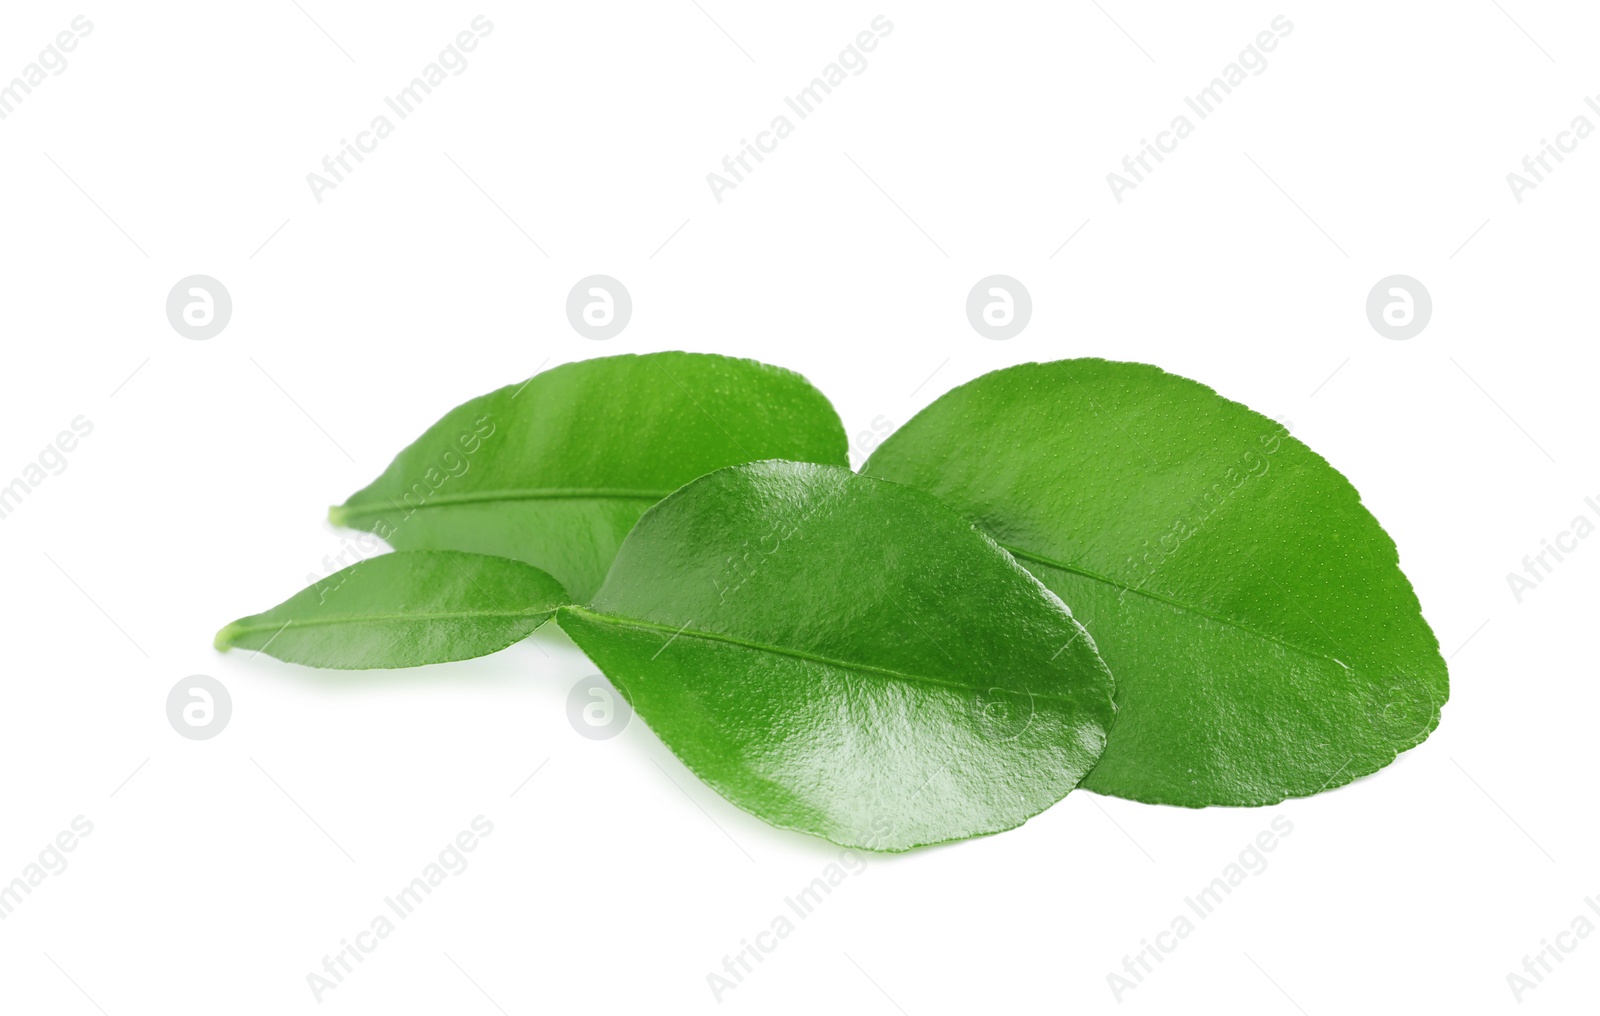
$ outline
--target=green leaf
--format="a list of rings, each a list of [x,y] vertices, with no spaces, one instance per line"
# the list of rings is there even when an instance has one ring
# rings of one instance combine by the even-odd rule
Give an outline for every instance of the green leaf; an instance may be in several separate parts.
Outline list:
[[[267,611],[239,619],[219,631],[214,642],[219,651],[234,647],[261,651],[285,661],[314,667],[344,669],[397,668],[466,659],[493,653],[523,639],[545,622],[568,597],[553,577],[529,565],[509,559],[450,551],[412,551],[379,555],[336,572]]]
[[[828,400],[799,374],[758,362],[708,354],[669,352],[608,357],[564,365],[469,401],[448,413],[398,456],[378,479],[329,512],[332,522],[374,532],[399,549],[454,549],[517,558],[550,572],[577,600],[587,599],[599,585],[621,541],[646,508],[690,480],[725,465],[774,457],[847,465],[847,443],[842,425]]]
[[[895,851],[1013,828],[1074,788],[1099,755],[1114,715],[1111,675],[1066,607],[1004,551],[936,499],[904,486],[858,476],[841,467],[766,461],[722,469],[688,485],[647,512],[624,543],[602,588],[588,607],[563,607],[559,622],[680,760],[728,800],[775,826],[812,833],[846,846]]]
[[[1197,383],[1147,365],[1087,359],[1019,366],[991,373],[945,394],[883,443],[862,472],[909,484],[943,498],[1006,547],[1075,610],[1117,676],[1118,726],[1085,788],[1141,801],[1183,805],[1262,805],[1340,785],[1384,766],[1432,732],[1448,694],[1447,669],[1390,540],[1343,475],[1277,424]]]

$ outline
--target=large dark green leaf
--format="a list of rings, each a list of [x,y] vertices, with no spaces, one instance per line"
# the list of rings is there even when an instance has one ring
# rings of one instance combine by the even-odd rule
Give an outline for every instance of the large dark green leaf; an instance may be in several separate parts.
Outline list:
[[[1098,758],[1114,715],[1111,678],[1092,643],[1061,602],[1007,554],[943,504],[919,491],[826,466],[766,461],[719,470],[685,487],[647,512],[624,543],[602,588],[588,607],[562,608],[560,623],[679,758],[728,800],[776,826],[810,832],[847,846],[891,851],[1013,828],[1067,794]]]
[[[568,599],[553,577],[521,561],[452,551],[413,551],[379,555],[338,571],[269,610],[234,621],[216,634],[215,647],[255,649],[286,661],[315,667],[345,669],[398,668],[472,658],[496,652],[530,635]]]
[[[668,352],[600,358],[561,366],[457,406],[399,454],[379,478],[330,512],[331,521],[375,532],[399,549],[454,549],[517,558],[549,571],[576,599],[586,599],[597,588],[624,536],[646,508],[693,478],[726,465],[772,457],[845,465],[848,448],[842,425],[827,399],[800,375],[775,366],[710,354]]]
[[[1144,365],[1089,359],[1020,366],[988,374],[941,397],[886,441],[862,470],[934,493],[975,521],[1073,607],[1117,676],[1118,726],[1085,788],[1144,801],[1195,806],[1266,804],[1348,782],[1387,764],[1433,730],[1448,692],[1447,669],[1391,542],[1345,477],[1276,423],[1189,380]]]

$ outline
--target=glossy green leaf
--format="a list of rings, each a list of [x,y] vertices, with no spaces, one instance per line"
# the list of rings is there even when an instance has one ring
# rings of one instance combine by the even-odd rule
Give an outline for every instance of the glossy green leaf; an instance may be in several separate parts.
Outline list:
[[[1088,359],[1018,366],[989,374],[945,394],[884,442],[862,471],[935,493],[978,524],[1063,598],[1092,633],[1117,679],[1118,725],[1086,788],[1142,801],[1194,806],[1265,804],[1343,784],[1382,767],[1432,732],[1448,693],[1447,669],[1390,539],[1343,476],[1278,424],[1196,383],[1147,365]]]
[[[805,831],[851,847],[894,850],[1010,829],[1070,792],[1099,756],[1114,715],[1111,675],[1064,604],[993,542],[935,498],[903,486],[858,476],[843,468],[786,462],[764,462],[721,469],[692,483],[648,511],[625,541],[602,588],[588,607],[563,607],[560,623],[683,763],[734,804],[779,827]]]
[[[530,635],[569,599],[553,577],[520,561],[448,550],[384,553],[331,574],[270,610],[236,620],[217,633],[215,647],[254,649],[286,661],[314,667],[344,669],[397,668],[466,659],[498,651]]]
[[[758,362],[708,354],[667,352],[608,357],[563,365],[469,401],[448,413],[398,456],[378,479],[329,512],[333,522],[374,532],[399,549],[458,549],[520,559],[551,573],[578,600],[586,599],[599,585],[621,541],[645,509],[686,482],[721,466],[768,458],[847,464],[845,430],[827,399],[799,374]]]

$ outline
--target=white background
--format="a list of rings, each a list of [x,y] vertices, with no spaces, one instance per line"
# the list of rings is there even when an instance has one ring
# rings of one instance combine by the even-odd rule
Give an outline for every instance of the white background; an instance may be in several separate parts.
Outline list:
[[[0,526],[5,665],[0,682],[0,882],[16,877],[79,814],[94,824],[68,861],[0,924],[0,1011],[53,1013],[746,1011],[751,1012],[1574,1012],[1600,988],[1600,936],[1586,941],[1518,1006],[1506,978],[1600,894],[1594,851],[1595,589],[1600,540],[1587,541],[1519,604],[1505,578],[1600,496],[1595,450],[1594,237],[1600,139],[1587,140],[1519,204],[1504,179],[1600,92],[1599,12],[1577,3],[1142,6],[1117,3],[761,7],[711,0],[622,5],[265,2],[7,6],[0,18],[0,81],[18,72],[81,12],[95,28],[0,125],[0,327],[5,353],[0,485],[13,479],[80,414],[95,430]],[[1349,476],[1390,532],[1452,666],[1452,695],[1438,733],[1387,770],[1339,791],[1273,808],[1185,811],[1075,793],[1018,831],[866,863],[719,1004],[706,978],[839,855],[837,847],[766,827],[701,786],[640,722],[609,742],[580,738],[566,719],[567,692],[593,668],[554,627],[496,657],[414,671],[349,676],[210,648],[216,627],[287,597],[344,545],[323,516],[449,406],[549,365],[598,355],[677,348],[751,356],[801,371],[832,397],[853,436],[911,415],[951,386],[1008,363],[1089,355],[1153,362],[1278,417]],[[319,1004],[306,979],[478,814],[495,825],[469,862]],[[481,13],[495,25],[468,63],[319,204],[305,179]],[[1282,13],[1294,31],[1144,183],[1116,203],[1104,178]],[[721,204],[704,180],[881,13],[895,28],[852,76]],[[1270,860],[1120,1003],[1106,980],[1280,814],[1294,825]],[[580,338],[563,314],[567,289],[592,272],[619,277],[633,294],[634,320],[608,343]],[[195,272],[218,277],[233,294],[233,321],[209,342],[181,338],[163,313],[168,289]],[[1409,342],[1382,338],[1364,316],[1367,290],[1393,272],[1416,276],[1433,294],[1433,321]],[[1012,274],[1032,292],[1033,321],[1009,342],[979,337],[962,310],[975,280]],[[200,672],[231,690],[234,718],[214,741],[179,738],[164,714],[169,688]]]

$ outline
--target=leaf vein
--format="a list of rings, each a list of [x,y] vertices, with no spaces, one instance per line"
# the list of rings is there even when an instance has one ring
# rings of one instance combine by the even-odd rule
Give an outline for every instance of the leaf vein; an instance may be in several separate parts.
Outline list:
[[[968,685],[865,663],[842,660],[803,650],[772,645],[721,633],[676,628],[640,619],[608,614],[587,608],[568,605],[563,610],[588,616],[617,626],[664,633],[677,632],[681,637],[734,645],[768,653],[822,664],[842,670],[893,678],[915,684],[925,684],[962,692],[977,693],[986,689],[976,684]],[[1073,698],[1035,689],[1027,689],[1033,697],[1073,705]]]
[[[1138,587],[1128,585],[1106,576],[1009,545],[1001,545],[1015,557],[1093,580],[1104,584],[1175,608],[1179,610],[1201,616],[1218,624],[1285,647],[1312,658],[1335,664],[1347,672],[1353,668],[1337,658],[1326,653],[1310,649],[1238,621],[1193,605]]]
[[[478,491],[434,495],[415,505],[390,500],[389,504],[350,502],[332,509],[336,521],[344,521],[356,517],[387,515],[397,511],[407,512],[467,504],[528,500],[638,500],[653,503],[665,498],[672,491],[656,491],[627,488],[573,487],[569,488],[530,488],[518,490]]]
[[[556,607],[432,612],[424,613],[384,613],[328,616],[292,619],[282,626],[275,620],[259,623],[235,623],[229,626],[234,636],[267,631],[375,622],[398,621],[416,622],[459,619],[530,618],[554,613]]]

